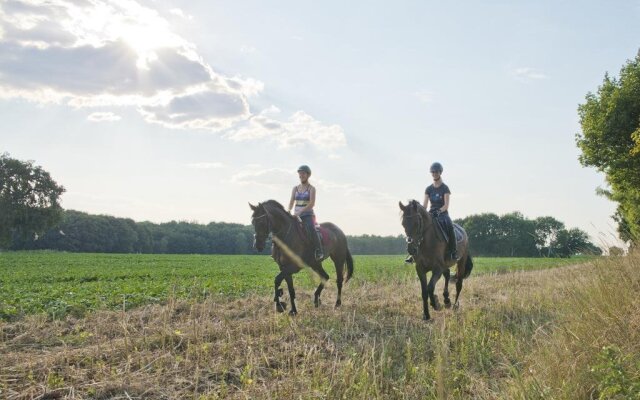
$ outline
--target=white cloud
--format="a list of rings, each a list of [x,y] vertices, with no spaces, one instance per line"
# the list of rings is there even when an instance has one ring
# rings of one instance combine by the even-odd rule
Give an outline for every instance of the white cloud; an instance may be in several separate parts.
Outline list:
[[[218,169],[226,167],[223,163],[219,162],[201,162],[199,163],[193,163],[186,165],[190,168],[199,169]]]
[[[47,2],[9,0],[0,4],[0,24],[3,34],[0,40],[0,98],[20,97],[38,103],[54,102],[77,107],[118,106],[133,106],[139,109],[146,120],[174,128],[197,128],[215,130],[225,129],[250,116],[247,96],[255,96],[263,90],[263,84],[256,80],[225,76],[217,73],[195,52],[195,46],[172,32],[167,21],[154,10],[145,7],[132,0],[92,1],[74,1],[52,0]]]
[[[87,118],[89,121],[96,122],[112,122],[121,120],[120,116],[112,112],[96,112],[89,114]]]
[[[252,140],[266,138],[274,141],[282,148],[299,146],[305,144],[310,144],[324,150],[333,149],[346,146],[346,139],[343,129],[338,125],[325,125],[303,111],[297,111],[284,122],[275,119],[270,116],[280,111],[272,106],[261,113],[250,118],[246,125],[230,132],[226,135],[233,140],[238,141]]]
[[[54,103],[77,108],[116,107],[131,107],[137,110],[145,121],[174,129],[201,129],[224,133],[234,140],[254,140],[263,138],[274,141],[280,148],[307,144],[324,149],[333,149],[347,145],[341,126],[322,123],[303,111],[298,111],[284,121],[274,118],[280,111],[274,106],[255,116],[250,110],[249,99],[259,96],[264,90],[264,84],[255,78],[226,75],[216,72],[198,53],[195,46],[172,31],[169,22],[160,13],[133,0],[50,0],[45,2],[37,0],[5,0],[0,3],[0,99],[22,98],[39,104]],[[189,18],[181,9],[175,8],[167,12],[172,15]],[[106,116],[94,112],[90,120],[106,120]],[[252,52],[256,49],[246,45],[242,51]]]
[[[172,14],[188,20],[192,20],[193,18],[193,16],[185,13],[182,9],[178,8],[173,8],[168,11]]]
[[[349,183],[341,183],[323,179],[320,179],[315,182],[318,189],[325,190],[328,192],[337,192],[341,193],[346,197],[350,198],[355,196],[364,199],[367,203],[386,204],[395,202],[395,197],[387,193],[370,187]]]
[[[256,52],[257,50],[257,48],[253,46],[248,45],[244,45],[240,47],[240,52],[246,54],[252,54]]]
[[[246,185],[257,185],[273,187],[291,186],[292,179],[295,179],[295,174],[290,170],[279,168],[263,168],[258,165],[249,165],[244,168],[243,171],[237,173],[232,176],[229,181],[232,183],[245,186]]]
[[[414,93],[414,94],[421,102],[426,103],[431,103],[433,100],[433,93],[428,91],[419,91]]]
[[[548,79],[548,76],[542,72],[530,67],[519,67],[515,68],[512,68],[510,72],[515,77],[520,80],[541,80]]]

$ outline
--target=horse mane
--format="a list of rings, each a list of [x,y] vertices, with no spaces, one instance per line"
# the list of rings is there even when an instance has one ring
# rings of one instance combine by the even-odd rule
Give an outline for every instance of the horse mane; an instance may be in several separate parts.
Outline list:
[[[268,200],[259,204],[266,208],[268,212],[277,211],[281,212],[287,216],[291,217],[289,213],[285,210],[284,206],[275,200]]]
[[[422,217],[430,219],[430,215],[423,205],[416,200],[414,199],[409,202],[408,206],[409,206],[413,207],[415,204],[417,212],[421,214],[423,216]]]

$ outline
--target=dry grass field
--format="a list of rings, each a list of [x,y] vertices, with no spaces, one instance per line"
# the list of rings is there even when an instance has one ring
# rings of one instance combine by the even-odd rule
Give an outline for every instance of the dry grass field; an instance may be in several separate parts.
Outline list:
[[[422,322],[419,283],[415,275],[402,275],[387,282],[345,286],[342,309],[332,308],[336,291],[331,282],[323,294],[324,305],[314,310],[310,289],[299,288],[297,301],[300,314],[295,317],[275,313],[270,295],[254,294],[227,300],[221,297],[195,301],[169,299],[168,304],[143,306],[129,311],[97,311],[78,319],[71,316],[53,321],[43,314],[26,316],[18,321],[0,322],[0,398],[15,399],[89,398],[94,399],[478,399],[640,399],[640,255],[616,258],[601,258],[585,264],[535,271],[472,276],[465,282],[460,309],[432,312],[433,322]],[[441,297],[442,281],[437,288]]]

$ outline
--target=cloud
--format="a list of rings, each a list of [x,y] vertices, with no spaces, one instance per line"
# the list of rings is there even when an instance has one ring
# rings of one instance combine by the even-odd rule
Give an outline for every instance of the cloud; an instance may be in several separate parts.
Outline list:
[[[112,122],[121,120],[120,116],[111,112],[95,112],[90,114],[87,118],[89,121],[96,122]]]
[[[174,128],[224,129],[250,116],[247,97],[259,94],[265,86],[257,80],[225,76],[214,71],[195,50],[195,46],[172,32],[167,21],[155,11],[130,0],[68,2],[60,0],[44,2],[8,0],[0,4],[0,25],[2,29],[0,40],[0,98],[20,97],[38,103],[54,102],[77,107],[116,106],[135,106],[147,121]]]
[[[528,67],[519,67],[511,69],[510,73],[519,80],[541,80],[548,79],[548,76],[542,72],[532,68]]]
[[[297,111],[284,122],[270,117],[280,112],[274,105],[259,114],[251,117],[246,125],[234,130],[226,135],[231,139],[237,141],[243,141],[267,138],[275,142],[282,148],[294,147],[306,144],[310,144],[324,150],[328,150],[346,146],[346,139],[343,129],[338,125],[327,125],[322,123],[303,111]]]
[[[433,100],[433,93],[428,91],[419,91],[414,93],[414,97],[415,96],[423,103],[431,103]]]
[[[219,132],[234,140],[270,140],[283,148],[306,144],[325,149],[333,149],[347,145],[341,126],[322,123],[303,111],[298,111],[283,121],[276,119],[279,109],[272,107],[256,115],[250,110],[250,100],[264,92],[264,83],[254,78],[222,74],[214,70],[197,51],[195,45],[173,32],[168,21],[160,13],[133,0],[50,0],[45,2],[36,0],[5,0],[0,3],[0,99],[21,98],[39,104],[53,103],[78,108],[131,107],[138,111],[146,122],[173,129],[200,129]],[[173,8],[168,14],[190,19],[181,9]],[[91,120],[108,117],[94,112]],[[241,51],[252,52],[257,49],[246,45]]]
[[[186,14],[182,9],[178,8],[173,8],[168,11],[172,14],[188,20],[192,20],[194,16]]]
[[[330,180],[318,179],[316,185],[317,187],[328,192],[337,192],[341,193],[346,197],[351,198],[355,196],[363,199],[370,204],[387,204],[392,203],[397,200],[395,197],[387,193],[370,187],[349,183],[343,183],[331,181]]]
[[[291,187],[297,179],[295,173],[291,170],[276,167],[270,168],[264,168],[259,165],[246,165],[242,171],[237,173],[232,176],[229,182],[234,184],[246,186],[253,186],[258,185],[281,189]],[[396,197],[382,191],[369,187],[357,184],[337,182],[325,179],[315,179],[314,184],[318,190],[347,198],[355,198],[362,199],[365,203],[376,206],[392,204],[397,201]]]
[[[244,186],[249,185],[253,186],[258,185],[272,187],[291,186],[292,179],[295,179],[295,174],[290,170],[279,168],[263,168],[258,165],[251,165],[244,168],[244,170],[235,174],[230,178],[229,182],[235,184]]]
[[[218,169],[226,167],[223,163],[219,162],[201,162],[199,163],[194,163],[188,164],[186,165],[190,168],[199,169]]]
[[[248,54],[252,54],[256,52],[257,50],[257,48],[253,46],[245,45],[244,45],[240,47],[240,52],[243,53]]]

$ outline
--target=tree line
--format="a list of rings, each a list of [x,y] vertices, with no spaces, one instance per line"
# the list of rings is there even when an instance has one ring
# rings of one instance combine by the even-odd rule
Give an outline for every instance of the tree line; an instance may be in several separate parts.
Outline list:
[[[602,250],[591,242],[587,233],[577,228],[567,229],[564,223],[550,216],[528,219],[519,212],[514,212],[499,216],[493,213],[485,213],[466,217],[455,221],[465,228],[469,238],[470,252],[475,255],[489,257],[567,257],[577,254],[601,254]]]
[[[131,219],[102,215],[94,215],[66,209],[59,224],[40,235],[29,236],[14,234],[10,250],[30,250],[45,249],[74,252],[181,254],[256,254],[253,245],[253,227],[249,225],[213,222],[208,224],[170,221],[166,223],[136,222]],[[540,257],[566,257],[579,253],[600,254],[601,250],[590,242],[586,233],[576,228],[567,230],[563,223],[551,217],[543,217],[532,220],[525,218],[521,213],[515,212],[501,216],[489,213],[470,216],[456,221],[466,229],[469,236],[472,254],[480,256]],[[402,254],[406,251],[405,236],[348,235],[349,246],[353,254]]]

